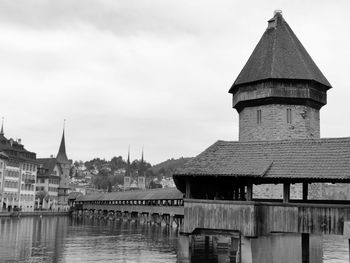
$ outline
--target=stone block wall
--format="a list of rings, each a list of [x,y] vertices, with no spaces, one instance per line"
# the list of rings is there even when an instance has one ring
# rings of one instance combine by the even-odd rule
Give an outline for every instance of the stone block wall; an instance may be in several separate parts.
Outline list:
[[[248,107],[244,108],[239,114],[239,141],[277,140],[290,139],[305,139],[320,138],[320,119],[319,110],[317,110],[308,106],[298,105],[291,105],[271,104],[262,106]],[[287,109],[291,109],[291,123],[287,123]],[[261,110],[261,123],[258,123],[258,110]]]
[[[340,184],[318,183],[313,183],[308,185],[308,199],[313,200],[350,200],[350,184]],[[262,199],[283,199],[283,184],[263,184],[261,185],[253,185],[253,198]],[[290,199],[302,199],[302,184],[291,184],[290,195]]]

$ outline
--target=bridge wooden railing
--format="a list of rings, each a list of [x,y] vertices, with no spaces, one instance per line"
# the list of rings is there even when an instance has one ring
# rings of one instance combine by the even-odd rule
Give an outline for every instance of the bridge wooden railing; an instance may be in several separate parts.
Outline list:
[[[247,201],[200,200],[198,199],[184,199],[184,211],[185,215],[184,228],[184,233],[192,233],[196,230],[207,229],[212,229],[224,231],[239,231],[245,236],[254,237],[273,232],[301,233],[320,234],[328,234],[343,235],[344,221],[350,221],[350,203],[344,204],[337,204],[295,203],[269,202]]]

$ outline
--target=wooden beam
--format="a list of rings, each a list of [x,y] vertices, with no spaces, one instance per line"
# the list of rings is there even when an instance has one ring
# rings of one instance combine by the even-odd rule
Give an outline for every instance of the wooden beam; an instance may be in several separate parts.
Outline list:
[[[303,201],[307,201],[308,197],[308,183],[304,182],[302,185],[302,189]]]
[[[283,201],[284,203],[288,203],[290,200],[290,183],[284,183],[283,186]]]
[[[253,186],[250,182],[248,185],[247,183],[247,195],[246,197],[247,201],[252,201],[253,197]]]

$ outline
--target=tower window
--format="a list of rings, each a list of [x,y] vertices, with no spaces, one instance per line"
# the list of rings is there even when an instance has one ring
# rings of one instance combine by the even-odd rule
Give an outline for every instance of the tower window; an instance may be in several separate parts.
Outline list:
[[[287,109],[287,123],[290,124],[292,123],[292,110],[291,109]]]
[[[257,110],[257,124],[260,125],[261,123],[261,110]]]

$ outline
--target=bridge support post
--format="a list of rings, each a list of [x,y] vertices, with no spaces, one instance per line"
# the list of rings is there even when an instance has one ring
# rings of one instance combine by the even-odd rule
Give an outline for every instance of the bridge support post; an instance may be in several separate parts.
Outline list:
[[[191,257],[191,241],[192,237],[188,235],[179,235],[178,241],[178,245],[177,254],[179,262],[186,263],[190,263]]]
[[[317,235],[284,233],[276,233],[265,236],[260,236],[257,238],[241,237],[241,251],[240,255],[242,263],[278,262],[289,263],[299,262],[304,263],[313,263],[322,262],[323,251],[322,250],[322,239],[321,235]]]
[[[170,227],[173,227],[174,220],[174,216],[172,215],[170,215],[169,218],[169,223]]]

